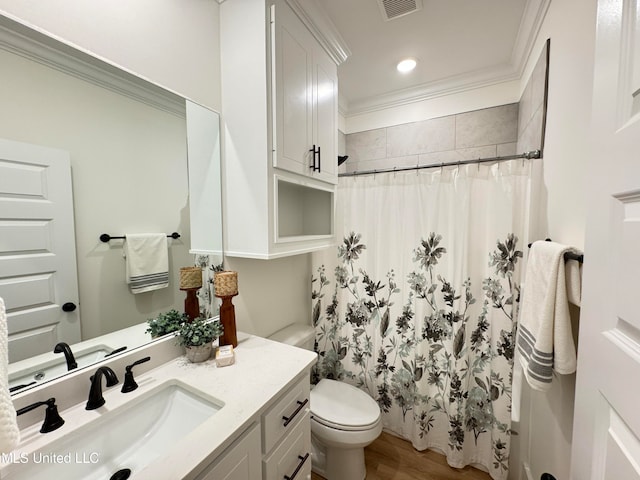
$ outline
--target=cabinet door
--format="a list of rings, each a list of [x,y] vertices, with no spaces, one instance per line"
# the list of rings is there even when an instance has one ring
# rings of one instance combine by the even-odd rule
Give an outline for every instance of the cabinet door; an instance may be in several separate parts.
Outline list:
[[[292,9],[282,1],[278,1],[271,9],[272,101],[273,167],[308,176],[312,159],[312,92],[312,53],[314,39]]]
[[[261,469],[260,434],[260,425],[256,425],[247,432],[240,439],[235,442],[201,474],[197,478],[197,480],[256,480],[262,477]]]
[[[271,455],[264,460],[263,479],[268,480],[297,479],[301,480],[310,478],[311,470],[311,450],[310,413],[307,411],[293,430],[284,438]]]
[[[317,159],[318,169],[311,174],[316,178],[333,183],[337,183],[337,94],[338,90],[337,81],[337,67],[328,55],[318,46],[314,53],[313,78],[313,137],[316,148],[321,148]]]

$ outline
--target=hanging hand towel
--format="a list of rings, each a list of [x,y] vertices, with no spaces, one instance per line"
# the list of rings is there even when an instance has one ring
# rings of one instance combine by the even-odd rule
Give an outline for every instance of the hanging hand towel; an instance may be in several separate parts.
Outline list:
[[[167,287],[169,283],[168,268],[168,243],[167,236],[163,233],[152,233],[150,234],[125,234],[124,253],[126,261],[126,280],[133,294],[137,294]]]
[[[581,306],[581,293],[582,271],[582,264],[576,260],[568,260],[566,263],[566,284],[568,301],[577,306]]]
[[[8,331],[6,311],[4,301],[0,297],[0,453],[9,453],[17,447],[20,439],[20,434],[18,429],[16,412],[9,392],[8,379]]]
[[[542,391],[549,390],[552,379],[552,371],[562,374],[570,374],[576,371],[576,352],[572,334],[565,279],[564,253],[570,251],[578,253],[575,249],[554,242],[538,241],[533,243],[529,253],[517,338],[517,345],[525,377],[532,388]]]

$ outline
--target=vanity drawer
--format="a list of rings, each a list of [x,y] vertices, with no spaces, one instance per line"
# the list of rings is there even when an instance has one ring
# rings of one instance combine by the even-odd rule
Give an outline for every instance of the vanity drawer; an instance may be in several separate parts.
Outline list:
[[[310,386],[308,377],[304,376],[303,379],[296,384],[280,398],[274,406],[262,416],[263,438],[263,453],[268,454],[283,437],[295,428],[301,419],[309,410],[309,400]]]
[[[310,478],[311,470],[311,445],[310,422],[310,412],[307,410],[296,423],[296,425],[270,455],[263,460],[263,480],[280,480],[284,479],[299,480]]]

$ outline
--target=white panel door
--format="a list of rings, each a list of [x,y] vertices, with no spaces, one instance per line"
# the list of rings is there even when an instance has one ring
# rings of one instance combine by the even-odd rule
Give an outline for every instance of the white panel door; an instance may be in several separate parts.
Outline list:
[[[571,478],[578,480],[598,479],[625,480],[640,479],[640,310],[638,302],[640,298],[640,21],[639,0],[599,0],[594,77],[592,152],[587,178],[589,191],[584,273],[583,303],[580,321]]]
[[[80,341],[79,309],[64,312],[62,307],[66,302],[78,306],[78,292],[71,179],[69,154],[64,151],[0,139],[0,296],[6,301],[9,337],[9,361],[13,362],[52,350],[59,340],[71,344]]]

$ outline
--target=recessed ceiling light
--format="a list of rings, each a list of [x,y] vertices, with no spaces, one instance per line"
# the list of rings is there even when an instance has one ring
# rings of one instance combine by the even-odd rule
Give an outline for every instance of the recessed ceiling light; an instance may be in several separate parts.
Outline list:
[[[401,61],[397,64],[397,70],[401,73],[408,73],[412,71],[415,67],[417,63],[415,59],[411,58],[408,58]]]

